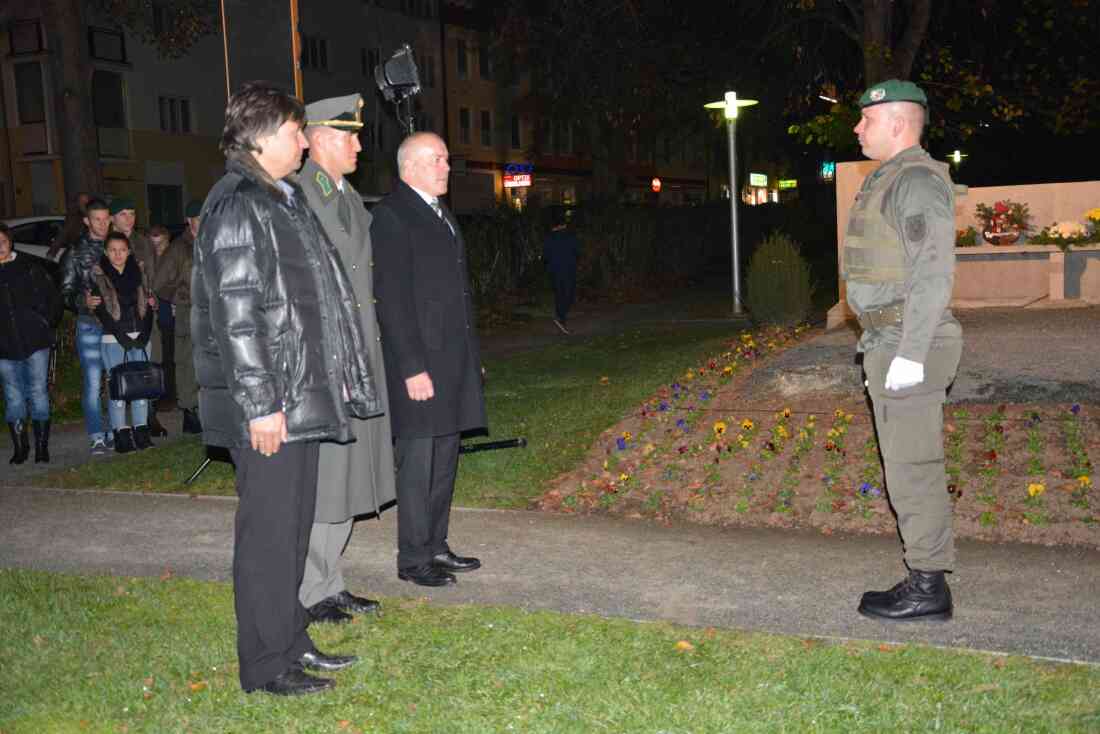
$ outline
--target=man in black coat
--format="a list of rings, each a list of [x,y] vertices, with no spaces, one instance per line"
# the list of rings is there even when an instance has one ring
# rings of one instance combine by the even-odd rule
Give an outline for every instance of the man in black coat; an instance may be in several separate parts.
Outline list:
[[[455,583],[454,573],[480,568],[479,559],[455,555],[447,544],[450,509],[457,469],[460,432],[487,426],[482,388],[479,347],[462,236],[455,218],[438,199],[448,191],[449,153],[442,139],[431,133],[415,133],[404,140],[397,152],[400,179],[394,191],[374,208],[371,235],[374,246],[374,283],[395,444],[398,510],[398,577],[423,586],[442,586]]]
[[[318,652],[307,633],[308,617],[298,598],[315,508],[319,440],[350,441],[349,416],[367,418],[381,409],[367,359],[356,299],[340,258],[308,207],[303,190],[286,178],[297,169],[307,143],[302,133],[305,113],[300,100],[264,83],[248,83],[229,100],[221,146],[227,157],[227,172],[207,197],[194,250],[191,323],[205,443],[229,448],[233,457],[239,501],[235,525],[233,573],[241,686],[247,691],[261,690],[280,695],[313,693],[333,686],[331,679],[308,676],[302,669],[335,671],[355,663],[354,656],[331,656]]]

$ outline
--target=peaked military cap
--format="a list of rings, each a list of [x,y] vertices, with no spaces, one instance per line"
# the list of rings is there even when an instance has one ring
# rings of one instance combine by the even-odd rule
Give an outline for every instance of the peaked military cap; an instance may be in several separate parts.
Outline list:
[[[927,109],[928,101],[925,92],[918,86],[912,82],[895,79],[890,79],[869,87],[860,98],[859,105],[861,109],[874,105],[891,102],[913,102]]]
[[[112,216],[126,210],[135,210],[136,208],[132,199],[122,196],[113,198],[109,206],[109,212]]]
[[[327,126],[345,130],[357,131],[363,126],[362,111],[364,104],[361,94],[357,93],[351,95],[330,98],[316,101],[306,106],[307,126]]]

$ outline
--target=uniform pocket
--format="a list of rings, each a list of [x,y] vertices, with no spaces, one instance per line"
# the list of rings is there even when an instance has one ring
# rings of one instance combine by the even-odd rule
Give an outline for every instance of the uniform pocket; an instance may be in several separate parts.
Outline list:
[[[888,461],[906,463],[920,463],[944,460],[943,431],[943,400],[941,396],[933,394],[898,399],[880,398],[875,401],[875,411],[880,447],[884,458]]]

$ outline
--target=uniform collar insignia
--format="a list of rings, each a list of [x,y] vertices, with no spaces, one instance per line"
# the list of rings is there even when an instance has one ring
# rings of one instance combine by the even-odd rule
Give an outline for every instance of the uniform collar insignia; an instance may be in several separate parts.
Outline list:
[[[322,170],[318,170],[315,174],[314,179],[318,186],[323,197],[327,199],[333,195],[336,189],[333,183],[326,173]]]

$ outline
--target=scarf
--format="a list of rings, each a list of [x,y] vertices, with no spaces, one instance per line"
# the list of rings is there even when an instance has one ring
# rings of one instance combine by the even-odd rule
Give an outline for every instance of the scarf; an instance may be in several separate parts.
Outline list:
[[[134,308],[138,300],[138,292],[142,284],[142,273],[136,261],[132,254],[127,257],[121,274],[104,254],[101,259],[100,264],[101,268],[106,275],[116,293],[120,307],[123,311]]]

